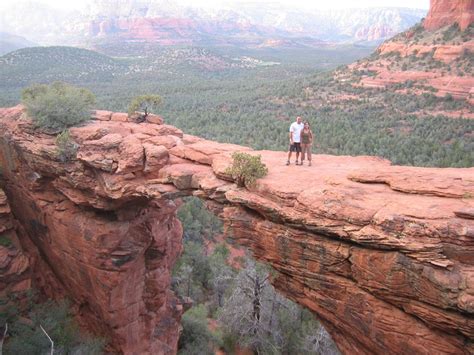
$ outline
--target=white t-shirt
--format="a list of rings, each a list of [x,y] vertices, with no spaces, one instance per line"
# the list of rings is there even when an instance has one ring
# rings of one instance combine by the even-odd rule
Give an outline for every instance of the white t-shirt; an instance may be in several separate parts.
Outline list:
[[[290,132],[293,132],[293,142],[298,143],[302,142],[301,141],[301,131],[302,131],[304,127],[304,123],[302,123],[298,124],[297,122],[293,122],[290,127]]]

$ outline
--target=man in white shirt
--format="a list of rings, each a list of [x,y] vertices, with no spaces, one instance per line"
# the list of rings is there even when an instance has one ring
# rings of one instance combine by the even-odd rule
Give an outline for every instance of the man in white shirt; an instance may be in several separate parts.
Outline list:
[[[296,165],[301,165],[298,163],[298,159],[301,152],[301,132],[305,126],[303,125],[301,117],[298,116],[296,119],[296,122],[293,122],[290,127],[289,131],[290,145],[288,155],[288,159],[286,165],[290,165],[290,161],[292,153],[294,150],[296,153]]]

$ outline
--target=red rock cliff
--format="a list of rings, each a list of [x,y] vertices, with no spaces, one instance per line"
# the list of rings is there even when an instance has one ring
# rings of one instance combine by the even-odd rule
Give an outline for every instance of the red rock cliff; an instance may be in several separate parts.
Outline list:
[[[111,350],[128,354],[172,354],[176,352],[182,307],[170,289],[170,275],[172,266],[181,250],[182,228],[175,214],[177,206],[172,200],[152,200],[137,196],[128,196],[121,199],[104,195],[99,191],[94,192],[101,184],[99,175],[85,166],[79,170],[68,170],[73,166],[59,164],[50,136],[37,134],[20,121],[14,130],[2,130],[0,142],[1,149],[0,162],[6,179],[5,186],[11,205],[30,240],[23,240],[31,254],[41,255],[43,261],[35,270],[36,277],[43,280],[36,284],[48,297],[61,297],[65,295],[74,300],[82,323],[95,333],[107,337]],[[70,173],[78,178],[71,186],[69,197],[59,185],[63,184],[61,176]],[[13,117],[19,118],[21,112],[13,110]],[[73,195],[83,197],[84,201],[77,201]],[[102,205],[97,201],[109,201]],[[82,193],[91,188],[88,194]]]
[[[457,23],[463,31],[465,29],[474,21],[474,0],[430,0],[430,10],[423,24],[426,30],[435,30],[445,26]]]
[[[70,130],[79,147],[76,158],[64,163],[58,158],[53,137],[36,133],[18,108],[0,111],[0,160],[6,178],[5,191],[15,199],[11,206],[57,278],[81,308],[83,316],[95,327],[110,335],[116,348],[125,353],[175,353],[181,308],[169,290],[170,268],[181,248],[181,228],[175,217],[177,197],[192,194],[211,201],[240,244],[248,246],[255,256],[273,267],[277,275],[273,283],[282,293],[313,311],[321,319],[343,353],[447,353],[466,354],[474,352],[474,169],[435,169],[392,166],[388,161],[372,157],[315,156],[313,167],[284,166],[285,153],[264,151],[254,152],[244,147],[207,141],[184,134],[172,126],[147,123],[139,124],[110,120],[122,116],[101,112],[100,119]],[[236,187],[224,171],[231,161],[229,153],[239,150],[261,154],[270,171],[251,191]]]
[[[17,231],[19,227],[13,217],[4,191],[0,189],[0,297],[2,306],[0,308],[3,309],[8,303],[9,298],[14,295],[17,298],[21,298],[21,294],[31,288],[31,272],[30,261],[27,256],[23,253]]]

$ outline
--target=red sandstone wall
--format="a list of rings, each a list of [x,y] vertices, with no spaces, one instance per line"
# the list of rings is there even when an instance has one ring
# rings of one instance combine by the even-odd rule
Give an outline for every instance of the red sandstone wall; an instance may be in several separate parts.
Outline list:
[[[426,30],[434,30],[457,22],[462,30],[466,29],[474,20],[474,0],[430,0],[430,10],[423,24]]]
[[[17,232],[18,226],[11,212],[10,206],[4,191],[0,189],[0,238],[2,241],[2,245],[0,245],[0,299],[2,303],[1,309],[5,308],[5,303],[13,293],[16,297],[21,299],[22,294],[31,288],[32,275],[31,270],[31,263],[27,255],[23,252]],[[6,305],[8,308],[8,303]]]
[[[74,301],[81,324],[87,326],[88,330],[109,340],[110,349],[115,353],[136,354],[176,354],[182,307],[170,288],[171,269],[181,251],[182,227],[176,216],[177,205],[172,201],[151,202],[146,200],[123,201],[122,206],[113,211],[107,211],[77,206],[56,190],[51,182],[51,178],[34,171],[24,160],[22,154],[12,149],[13,143],[0,138],[0,163],[6,178],[5,188],[11,198],[11,206],[26,232],[22,239],[29,256],[39,261],[34,266],[36,286],[50,298],[61,298],[65,296]],[[5,282],[10,289],[31,285],[12,281],[12,277],[28,267],[27,258],[9,251],[6,255],[15,257],[12,262],[17,271],[8,273]],[[0,194],[0,219],[5,208]],[[4,253],[4,248],[0,247],[0,263]],[[5,276],[0,273],[0,285]],[[52,166],[49,171],[57,170]]]

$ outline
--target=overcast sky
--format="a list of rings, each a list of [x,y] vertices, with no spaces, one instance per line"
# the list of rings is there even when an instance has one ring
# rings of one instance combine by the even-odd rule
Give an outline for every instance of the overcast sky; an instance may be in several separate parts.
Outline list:
[[[189,0],[177,0],[174,2],[188,5],[192,5],[196,7],[224,7],[230,3],[245,4],[246,2],[261,3],[263,7],[265,3],[274,2],[281,3],[285,5],[289,5],[298,8],[319,8],[323,9],[334,8],[346,8],[383,7],[405,7],[425,9],[429,9],[429,0],[275,0]],[[88,0],[40,0],[32,1],[30,2],[45,3],[58,8],[64,8],[71,9],[84,7]],[[0,0],[0,8],[15,4],[19,0]]]

